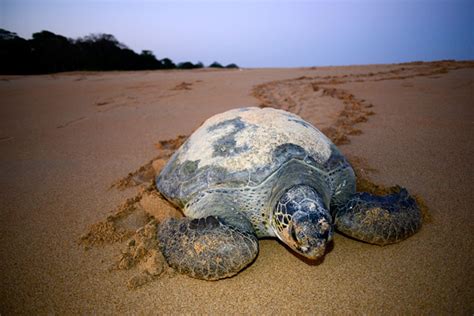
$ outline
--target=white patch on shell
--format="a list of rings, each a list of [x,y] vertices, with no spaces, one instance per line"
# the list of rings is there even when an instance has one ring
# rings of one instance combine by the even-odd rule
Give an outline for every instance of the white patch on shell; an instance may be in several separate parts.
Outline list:
[[[269,108],[261,108],[252,107],[243,109],[235,109],[214,116],[205,121],[203,125],[192,134],[188,141],[188,149],[179,155],[179,162],[200,160],[199,168],[209,165],[222,167],[232,172],[248,170],[267,165],[271,163],[272,151],[279,145],[290,143],[303,147],[318,163],[323,163],[329,159],[331,153],[330,142],[320,131],[307,123],[298,116],[285,111]],[[237,118],[238,116],[247,127],[239,131],[234,137],[237,147],[246,147],[250,149],[234,156],[222,157],[213,155],[215,142],[235,130],[234,125],[226,125],[208,132],[208,128],[221,122]]]

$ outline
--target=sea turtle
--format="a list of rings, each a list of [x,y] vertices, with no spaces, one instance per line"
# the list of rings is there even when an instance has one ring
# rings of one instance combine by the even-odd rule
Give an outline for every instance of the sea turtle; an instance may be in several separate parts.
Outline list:
[[[335,145],[316,128],[296,115],[278,109],[249,107],[228,111],[214,116],[205,121],[173,155],[156,179],[157,189],[170,201],[182,209],[186,217],[179,219],[169,219],[158,226],[158,237],[161,250],[168,263],[178,271],[200,279],[215,280],[235,275],[254,260],[258,252],[258,237],[277,237],[297,253],[311,259],[316,259],[324,255],[326,246],[331,240],[335,229],[346,235],[365,242],[382,245],[398,242],[414,234],[421,227],[421,215],[416,203],[403,188],[388,196],[376,196],[365,193],[356,193],[355,177],[353,169]]]

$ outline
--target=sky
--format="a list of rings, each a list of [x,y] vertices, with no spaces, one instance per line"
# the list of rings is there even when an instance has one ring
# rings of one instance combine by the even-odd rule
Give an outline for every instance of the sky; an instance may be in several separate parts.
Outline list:
[[[474,59],[474,0],[328,0],[324,1],[272,0],[222,0],[218,1],[178,0],[171,1],[151,0],[0,0],[0,28],[14,32],[24,38],[31,38],[32,33],[46,30],[71,38],[77,38],[93,33],[113,34],[119,41],[135,51],[150,50],[160,59],[167,57],[176,62],[202,62],[207,66],[215,60],[223,64],[235,63],[242,67],[297,67],[360,64],[391,63],[448,59]]]

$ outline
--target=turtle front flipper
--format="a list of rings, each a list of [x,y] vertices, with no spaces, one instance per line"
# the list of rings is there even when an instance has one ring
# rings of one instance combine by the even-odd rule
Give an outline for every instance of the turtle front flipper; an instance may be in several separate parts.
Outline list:
[[[239,217],[240,225],[232,225],[233,219],[212,215],[197,219],[186,218],[180,219],[171,219],[159,225],[158,236],[161,250],[169,265],[180,272],[195,278],[209,280],[217,280],[235,275],[254,260],[258,252],[258,240],[250,225],[242,225],[243,218]]]
[[[408,193],[406,189],[402,188],[398,188],[398,192],[383,196],[378,196],[365,193],[355,193],[345,205],[337,209],[335,216],[335,223],[337,230],[344,234],[359,240],[374,244],[383,245],[399,242],[409,237],[418,231],[421,226],[421,213],[416,202]]]

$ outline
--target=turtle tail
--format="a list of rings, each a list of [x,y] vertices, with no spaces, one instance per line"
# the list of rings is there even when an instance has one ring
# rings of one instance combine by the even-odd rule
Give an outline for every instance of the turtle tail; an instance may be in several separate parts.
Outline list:
[[[336,228],[342,233],[350,237],[373,244],[384,245],[399,242],[409,237],[415,233],[421,228],[422,220],[420,209],[415,200],[408,193],[406,189],[398,187],[393,194],[382,196],[373,195],[368,193],[357,193],[352,196],[344,206],[338,208],[335,217]]]

